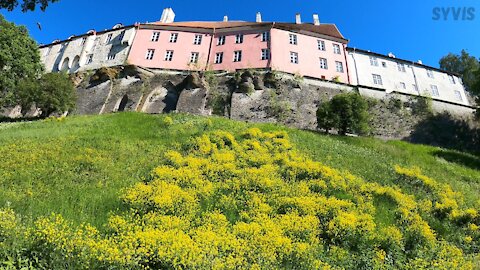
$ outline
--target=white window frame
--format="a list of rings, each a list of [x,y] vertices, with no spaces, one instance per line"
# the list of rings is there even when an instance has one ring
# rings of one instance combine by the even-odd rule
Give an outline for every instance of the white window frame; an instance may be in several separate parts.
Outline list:
[[[299,62],[299,57],[297,52],[290,52],[290,63],[294,64],[298,64]]]
[[[371,56],[369,57],[371,66],[378,66],[378,58],[374,56]]]
[[[192,44],[197,45],[201,45],[202,41],[203,35],[199,34],[196,34],[194,38],[194,43]]]
[[[326,45],[324,40],[319,40],[321,39],[317,40],[317,48],[321,51],[326,51]]]
[[[177,33],[171,33],[169,41],[171,43],[177,43],[179,34]]]
[[[434,75],[432,70],[428,69],[427,70],[427,76],[430,78],[434,79]]]
[[[237,44],[241,44],[243,43],[244,35],[242,34],[237,34],[235,39],[235,43]]]
[[[264,42],[268,42],[270,39],[270,32],[263,32],[261,36],[261,41]]]
[[[447,75],[449,76],[449,80],[452,84],[456,84],[456,83],[455,79],[453,75]]]
[[[190,63],[198,63],[200,54],[198,53],[200,52],[191,52]]]
[[[387,63],[384,61],[380,62],[382,63],[382,67],[385,68],[387,68]]]
[[[438,86],[436,85],[430,85],[431,91],[432,96],[435,97],[439,97],[440,95],[438,88]]]
[[[155,49],[147,49],[147,52],[145,58],[147,60],[153,60],[155,52]]]
[[[402,72],[406,72],[406,68],[405,64],[401,63],[397,63],[397,67],[398,71]]]
[[[270,58],[270,50],[268,49],[262,49],[261,54],[261,60],[269,60]]]
[[[173,61],[173,59],[174,51],[172,50],[167,50],[165,54],[164,62],[165,61],[169,61],[169,62]]]
[[[117,54],[115,53],[110,53],[107,55],[107,59],[108,61],[115,60]]]
[[[289,43],[292,45],[298,45],[298,38],[296,34],[289,34]]]
[[[403,82],[398,83],[400,84],[400,88],[406,90],[406,84]]]
[[[83,37],[81,40],[81,45],[84,45],[86,43],[87,39],[87,37]]]
[[[152,36],[151,41],[154,42],[158,42],[160,37],[160,32],[158,31],[154,31],[152,34]]]
[[[215,64],[219,64],[223,63],[223,57],[224,53],[222,52],[217,52],[215,58]]]
[[[381,75],[377,74],[372,74],[373,80],[374,85],[379,85],[383,86],[383,81]]]
[[[334,42],[333,46],[333,50],[334,54],[338,54],[341,55],[341,48],[339,47],[342,47],[338,44],[335,44]]]
[[[320,66],[321,69],[323,69],[327,70],[328,68],[328,60],[325,58],[319,58]]]
[[[233,63],[234,62],[241,62],[242,60],[242,52],[241,50],[238,50],[234,51]]]
[[[88,54],[86,58],[85,64],[88,65],[92,63],[93,61],[93,56],[95,55],[91,54]]]
[[[335,62],[336,66],[336,71],[340,73],[344,73],[344,71],[343,62],[339,61],[337,61]]]
[[[47,56],[51,53],[52,47],[47,47],[44,53],[44,56]]]
[[[225,45],[226,37],[227,36],[219,36],[217,42],[217,46]]]

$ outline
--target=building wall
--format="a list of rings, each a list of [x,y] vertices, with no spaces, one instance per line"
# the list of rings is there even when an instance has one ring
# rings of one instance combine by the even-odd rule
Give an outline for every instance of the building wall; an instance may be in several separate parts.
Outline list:
[[[351,84],[356,85],[360,85],[385,89],[387,93],[394,91],[407,94],[422,95],[428,95],[437,100],[442,100],[467,105],[469,105],[461,79],[457,76],[453,76],[454,83],[450,82],[449,74],[435,70],[413,63],[409,64],[392,57],[380,57],[377,55],[372,55],[367,53],[348,51],[347,57]],[[382,85],[374,84],[373,74],[381,75]],[[376,57],[379,66],[373,66],[370,61],[370,56]],[[439,96],[435,96],[432,91],[431,85],[437,86]],[[402,63],[405,67],[405,72],[399,70],[397,63]],[[427,70],[431,70],[433,74],[433,78],[428,77]],[[455,91],[458,91],[459,97],[456,96]],[[402,83],[406,84],[404,90]]]
[[[178,70],[203,69],[206,67],[210,44],[212,35],[207,33],[200,33],[180,31],[145,29],[139,29],[130,52],[128,59],[128,63],[149,68],[176,69]],[[199,59],[197,64],[190,63],[191,52],[199,52]],[[194,39],[197,34],[202,34],[202,40],[200,45],[194,45]],[[172,33],[178,33],[178,38],[176,43],[170,43],[170,37]],[[165,58],[167,50],[173,51],[172,61],[166,61]],[[152,60],[146,58],[148,49],[155,50]],[[152,41],[153,32],[160,32],[159,41]]]
[[[344,44],[332,41],[328,39],[305,35],[278,29],[272,29],[271,41],[272,45],[272,67],[273,69],[301,75],[330,80],[338,76],[341,82],[348,83],[347,67],[346,65]],[[297,52],[299,60],[297,64],[291,63],[290,58],[290,52]],[[320,69],[320,58],[327,58],[328,69]],[[296,34],[298,43],[295,45],[290,44],[289,38],[289,34]],[[318,49],[318,40],[324,40],[326,50],[322,51]],[[341,54],[335,54],[333,51],[333,44],[339,44],[341,49]],[[335,62],[337,61],[341,62],[343,66],[343,72],[337,72]]]
[[[209,67],[213,70],[222,70],[235,71],[236,69],[259,68],[268,68],[271,60],[271,51],[270,54],[270,59],[262,60],[262,49],[270,49],[270,41],[262,41],[262,34],[267,31],[271,37],[270,28],[264,28],[262,29],[221,32],[216,34],[212,43],[212,47]],[[238,62],[234,62],[234,51],[242,51],[242,59]],[[215,60],[216,54],[223,52],[223,62],[220,64],[215,64]],[[243,35],[243,42],[239,44],[236,44],[236,37],[237,33]],[[225,45],[218,45],[218,40],[221,36],[225,36]]]
[[[62,42],[46,46],[40,48],[40,53],[47,72],[66,71],[70,73],[87,70],[96,69],[103,67],[121,65],[125,64],[131,46],[136,32],[134,27],[130,27],[98,33],[93,32],[87,35],[72,38]],[[93,55],[92,63],[87,64],[88,55]],[[108,55],[115,55],[115,59],[108,59]],[[110,34],[112,35],[111,41],[107,43],[107,39]]]

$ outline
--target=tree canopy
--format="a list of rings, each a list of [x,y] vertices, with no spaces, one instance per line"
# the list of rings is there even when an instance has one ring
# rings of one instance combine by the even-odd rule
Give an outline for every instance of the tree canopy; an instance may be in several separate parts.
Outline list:
[[[24,1],[16,0],[0,0],[0,9],[6,9],[10,11],[14,10],[20,3],[21,1],[21,7],[23,12],[32,11],[34,11],[37,6],[39,6],[42,11],[46,11],[45,10],[51,2],[52,3],[59,1],[60,0],[22,0]]]
[[[28,78],[33,79],[38,78],[42,73],[43,68],[37,44],[29,35],[27,29],[23,26],[17,26],[13,23],[6,21],[0,14],[0,102],[0,106],[14,105],[18,98],[15,90],[17,85],[20,80]]]
[[[460,54],[456,54],[450,53],[439,60],[440,68],[448,71],[457,73],[462,75],[462,79],[464,83],[465,88],[469,91],[471,91],[477,79],[476,77],[476,73],[480,68],[480,64],[479,60],[475,57],[470,55],[466,50],[462,50]]]

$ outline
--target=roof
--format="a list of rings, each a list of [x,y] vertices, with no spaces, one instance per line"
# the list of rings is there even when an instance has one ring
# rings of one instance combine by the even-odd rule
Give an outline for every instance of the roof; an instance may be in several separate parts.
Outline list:
[[[434,67],[418,63],[418,62],[413,61],[399,58],[395,57],[390,57],[390,56],[366,50],[348,47],[345,49],[348,51],[352,51],[375,56],[392,60],[393,61],[401,62],[407,64],[408,64],[433,70],[451,75],[458,76],[456,77],[461,77],[461,75],[457,73],[448,71]]]
[[[230,21],[226,22],[220,21],[221,22],[209,21],[193,21],[191,22],[181,22],[165,23],[157,22],[146,24],[147,25],[152,25],[170,27],[187,27],[191,28],[214,29],[230,28],[239,27],[243,27],[270,26],[279,29],[291,31],[304,31],[329,36],[347,42],[348,40],[342,35],[338,29],[335,24],[324,24],[316,25],[308,23],[297,24],[295,23],[267,22],[263,22],[259,23],[255,22],[235,21]]]

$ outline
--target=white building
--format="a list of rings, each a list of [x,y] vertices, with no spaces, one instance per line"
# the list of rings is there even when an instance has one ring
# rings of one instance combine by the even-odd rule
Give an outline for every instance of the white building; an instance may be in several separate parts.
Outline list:
[[[347,60],[349,72],[349,78],[352,85],[364,86],[383,89],[388,93],[392,92],[410,95],[417,95],[430,96],[434,100],[445,101],[452,103],[466,105],[470,105],[467,99],[462,81],[459,75],[421,64],[421,61],[415,62],[396,58],[393,54],[385,55],[358,49],[347,48]]]
[[[130,48],[133,42],[136,32],[135,26],[125,26],[118,24],[111,29],[100,32],[92,30],[83,35],[77,36],[73,36],[66,40],[61,41],[57,40],[48,45],[40,46],[40,53],[47,72],[65,71],[71,73],[85,70],[89,70],[112,66],[123,65],[127,60]]]

